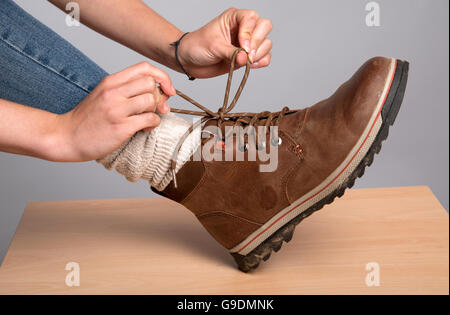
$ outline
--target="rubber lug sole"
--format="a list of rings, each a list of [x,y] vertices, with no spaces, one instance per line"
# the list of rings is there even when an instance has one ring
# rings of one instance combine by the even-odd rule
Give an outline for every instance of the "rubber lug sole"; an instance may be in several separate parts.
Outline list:
[[[231,253],[241,271],[248,272],[257,268],[262,261],[267,261],[271,256],[272,251],[278,252],[281,249],[283,242],[288,242],[292,239],[295,228],[298,224],[315,212],[321,209],[326,205],[334,202],[335,198],[343,196],[347,188],[353,187],[357,178],[364,176],[365,168],[372,165],[375,154],[379,153],[381,149],[383,140],[386,140],[389,134],[389,127],[393,125],[400,109],[402,103],[406,88],[409,67],[409,63],[405,61],[397,60],[397,67],[391,87],[381,113],[382,117],[382,125],[374,141],[365,156],[356,168],[342,184],[341,186],[307,209],[275,232],[246,256],[235,253]]]

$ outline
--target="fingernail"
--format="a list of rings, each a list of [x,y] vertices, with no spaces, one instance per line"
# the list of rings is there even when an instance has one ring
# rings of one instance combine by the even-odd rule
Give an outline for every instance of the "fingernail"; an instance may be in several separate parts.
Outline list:
[[[164,112],[167,113],[170,111],[170,105],[169,107],[168,103],[164,103]]]
[[[248,54],[250,51],[250,42],[249,40],[245,40],[244,43],[243,47]]]
[[[254,59],[255,61],[256,54],[256,50],[252,50],[250,54],[249,55],[249,59],[250,63],[254,64],[253,63]]]
[[[259,63],[257,62],[255,62],[250,65],[255,68],[259,66]]]

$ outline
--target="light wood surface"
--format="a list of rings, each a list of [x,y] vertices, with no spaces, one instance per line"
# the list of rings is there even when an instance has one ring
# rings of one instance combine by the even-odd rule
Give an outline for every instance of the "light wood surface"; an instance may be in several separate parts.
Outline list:
[[[253,273],[245,274],[237,270],[231,256],[217,244],[187,210],[174,202],[160,198],[146,199],[46,202],[29,203],[4,263],[0,270],[0,294],[84,294],[88,293],[179,294],[319,294],[382,294],[409,293],[428,294],[432,293],[449,294],[449,216],[427,187],[391,188],[351,190],[340,199],[313,215],[298,226],[292,240]],[[67,272],[64,268],[69,261],[80,264],[80,287],[68,287],[65,283]],[[377,262],[380,267],[380,287],[366,286],[366,263]]]

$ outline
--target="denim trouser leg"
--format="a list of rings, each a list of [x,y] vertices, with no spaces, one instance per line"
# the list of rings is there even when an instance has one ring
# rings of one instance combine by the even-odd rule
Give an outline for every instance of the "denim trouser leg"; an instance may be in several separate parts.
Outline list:
[[[54,32],[27,13],[11,0],[1,0],[0,9],[0,98],[49,111],[55,113],[64,113],[71,110],[93,90],[107,73],[82,53]]]

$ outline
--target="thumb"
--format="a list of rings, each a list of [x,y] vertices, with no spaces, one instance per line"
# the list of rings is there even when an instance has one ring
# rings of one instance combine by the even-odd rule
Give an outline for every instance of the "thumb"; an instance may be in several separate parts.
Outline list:
[[[219,52],[221,58],[230,62],[231,62],[233,54],[239,48],[228,43],[225,42],[220,45]],[[247,60],[247,55],[245,51],[240,51],[236,58],[236,63],[237,67],[240,67],[246,64]]]
[[[169,96],[163,92],[161,87],[157,86],[154,90],[153,93],[154,99],[156,106],[157,111],[162,114],[163,114],[167,113],[170,109],[169,105],[167,103],[168,98],[169,100]]]

